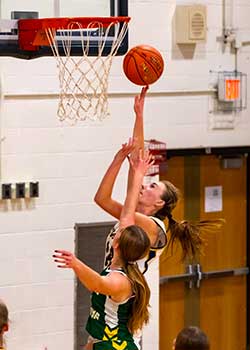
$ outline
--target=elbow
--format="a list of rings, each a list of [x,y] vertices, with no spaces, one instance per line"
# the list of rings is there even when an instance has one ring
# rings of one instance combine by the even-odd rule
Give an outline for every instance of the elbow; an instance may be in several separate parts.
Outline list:
[[[94,197],[94,201],[97,205],[101,206],[101,207],[105,205],[105,203],[110,201],[111,200],[111,196],[107,194],[103,193],[99,191],[97,191]]]
[[[94,202],[97,204],[99,204],[99,198],[97,194],[94,196]]]
[[[97,192],[94,198],[94,202],[98,205],[100,206],[102,203],[103,202],[101,197]]]
[[[105,200],[101,197],[99,195],[95,195],[94,200],[94,201],[99,207],[104,208],[105,208]]]

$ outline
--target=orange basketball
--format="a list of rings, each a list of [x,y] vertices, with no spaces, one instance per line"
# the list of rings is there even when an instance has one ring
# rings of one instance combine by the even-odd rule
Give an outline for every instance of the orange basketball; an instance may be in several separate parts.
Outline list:
[[[159,79],[163,72],[164,66],[164,62],[161,53],[153,47],[146,45],[140,45],[130,49],[125,56],[123,62],[123,69],[126,76],[130,81],[137,85],[147,85],[152,84]]]

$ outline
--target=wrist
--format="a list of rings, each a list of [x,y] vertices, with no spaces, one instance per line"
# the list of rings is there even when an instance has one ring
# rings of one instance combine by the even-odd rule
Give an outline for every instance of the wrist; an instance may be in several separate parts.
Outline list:
[[[72,262],[72,268],[74,271],[76,273],[80,271],[81,271],[82,267],[83,269],[84,263],[77,258],[75,258]]]
[[[135,113],[137,117],[142,117],[143,116],[143,112],[138,112],[140,111],[136,112]]]
[[[133,178],[134,176],[134,181],[138,182],[142,180],[143,179],[145,174],[140,172],[141,173],[135,172],[134,171]]]
[[[126,158],[126,156],[122,156],[120,155],[117,157],[116,155],[113,160],[113,165],[115,165],[119,166],[123,163]]]

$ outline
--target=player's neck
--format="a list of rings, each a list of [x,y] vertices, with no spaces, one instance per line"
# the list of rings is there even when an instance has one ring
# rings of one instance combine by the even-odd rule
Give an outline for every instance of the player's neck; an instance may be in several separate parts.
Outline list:
[[[119,255],[118,255],[114,253],[113,259],[112,259],[110,267],[112,269],[122,268],[124,264],[123,265],[123,261],[120,259]]]
[[[153,215],[154,211],[155,211],[154,206],[150,205],[151,206],[140,205],[140,204],[139,202],[136,210],[136,211],[147,216],[149,216]]]

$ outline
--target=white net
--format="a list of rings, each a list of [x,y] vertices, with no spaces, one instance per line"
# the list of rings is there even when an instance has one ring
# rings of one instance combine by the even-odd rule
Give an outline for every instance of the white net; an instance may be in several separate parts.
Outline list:
[[[62,29],[56,31],[50,28],[45,30],[54,55],[57,61],[57,65],[59,73],[60,94],[57,114],[61,121],[68,120],[70,124],[74,124],[78,121],[87,119],[94,120],[102,120],[109,115],[108,100],[108,79],[113,58],[117,52],[121,43],[127,32],[128,22],[113,22],[104,28],[102,23],[94,21],[89,24],[86,28],[82,28],[81,24],[77,22],[72,22],[67,29]],[[80,46],[81,56],[71,56],[72,44]],[[89,55],[93,45],[97,45],[97,53],[94,57]],[[107,43],[108,43],[108,53],[105,52]]]

